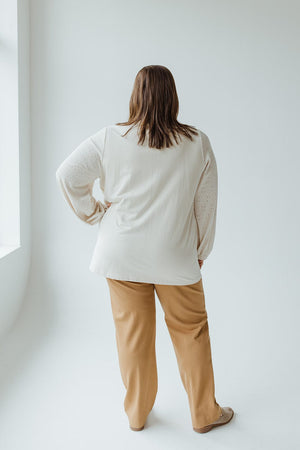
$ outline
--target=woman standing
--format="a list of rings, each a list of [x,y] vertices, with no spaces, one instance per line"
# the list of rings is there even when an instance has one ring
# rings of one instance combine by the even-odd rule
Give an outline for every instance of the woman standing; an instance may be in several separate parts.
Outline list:
[[[83,141],[61,164],[56,172],[57,181],[67,202],[78,217],[90,225],[98,224],[98,235],[89,270],[107,278],[115,327],[121,376],[126,390],[124,405],[131,430],[142,430],[155,401],[158,385],[155,346],[156,326],[155,291],[163,309],[165,319],[173,344],[183,385],[187,393],[193,429],[202,433],[229,422],[234,414],[230,407],[221,407],[216,401],[210,341],[201,270],[204,261],[212,250],[215,235],[218,187],[216,160],[207,135],[199,129],[177,122],[179,104],[174,78],[166,67],[158,65],[144,66],[137,74],[130,101],[129,121],[104,127]],[[93,197],[92,190],[97,178],[104,193],[105,204]]]

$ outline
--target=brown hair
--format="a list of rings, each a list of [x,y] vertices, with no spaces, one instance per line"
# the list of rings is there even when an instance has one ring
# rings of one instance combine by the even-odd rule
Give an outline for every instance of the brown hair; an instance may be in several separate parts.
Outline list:
[[[123,136],[124,136],[130,131],[132,127],[138,124],[138,131],[139,139],[138,144],[144,144],[147,130],[149,133],[149,139],[148,143],[149,147],[160,149],[174,145],[171,138],[172,136],[175,140],[178,145],[178,136],[183,135],[193,141],[193,135],[198,135],[198,131],[195,127],[184,124],[177,121],[177,117],[179,108],[179,102],[174,79],[172,74],[169,69],[164,66],[158,65],[148,65],[139,70],[136,76],[129,104],[129,118],[127,122],[120,122],[115,125],[132,125]]]

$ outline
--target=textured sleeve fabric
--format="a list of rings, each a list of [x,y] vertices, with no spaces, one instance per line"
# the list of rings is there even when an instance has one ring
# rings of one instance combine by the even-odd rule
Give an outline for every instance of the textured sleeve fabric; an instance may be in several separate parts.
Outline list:
[[[56,177],[57,183],[60,188],[65,199],[74,212],[81,220],[90,225],[98,223],[102,218],[108,206],[95,199],[92,193],[95,180],[101,177],[102,170],[101,151],[96,145],[92,138],[93,137],[89,137],[82,142],[60,165],[56,171]]]
[[[217,208],[218,192],[218,177],[216,159],[209,140],[205,133],[201,132],[202,147],[204,162],[204,168],[201,174],[194,200],[194,207],[199,233],[198,237],[199,237],[197,249],[198,259],[201,260],[205,260],[212,250],[215,237]]]

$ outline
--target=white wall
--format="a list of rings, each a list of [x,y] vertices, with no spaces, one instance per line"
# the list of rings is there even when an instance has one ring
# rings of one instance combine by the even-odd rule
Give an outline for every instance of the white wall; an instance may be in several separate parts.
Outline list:
[[[59,164],[82,140],[102,127],[127,118],[129,98],[136,73],[145,64],[164,64],[174,73],[180,101],[180,121],[198,126],[209,135],[216,155],[219,173],[219,205],[215,246],[202,270],[208,310],[215,371],[217,400],[236,407],[242,417],[236,429],[241,440],[239,448],[281,449],[289,438],[288,448],[294,448],[294,435],[280,427],[283,410],[289,426],[294,423],[298,410],[293,394],[298,388],[299,367],[295,356],[298,332],[299,190],[299,134],[298,130],[299,94],[299,3],[292,1],[219,2],[177,1],[110,1],[31,0],[32,233],[32,257],[28,294],[9,340],[20,360],[9,365],[14,374],[33,362],[55,338],[63,346],[68,337],[73,343],[73,352],[80,348],[78,364],[87,364],[81,340],[86,339],[86,349],[96,346],[101,354],[89,354],[89,363],[95,357],[99,368],[99,384],[110,386],[110,376],[115,377],[115,390],[121,381],[117,374],[107,375],[103,367],[116,358],[114,337],[107,286],[104,279],[89,272],[88,268],[98,229],[80,222],[67,207],[56,185],[55,172]],[[170,387],[170,380],[178,385],[178,396],[182,392],[172,348],[159,305],[157,346],[161,397]],[[41,447],[46,423],[45,418],[36,419],[45,390],[39,386],[45,378],[36,374],[35,392],[26,397],[36,415],[27,424],[36,438],[26,435],[28,448]],[[63,354],[66,362],[71,356],[57,345],[51,356],[51,370],[45,370],[50,380]],[[53,448],[60,433],[69,433],[56,422],[48,437],[49,448]],[[65,399],[54,392],[47,401],[55,401],[66,408]],[[85,448],[68,434],[69,449]],[[257,421],[249,431],[243,434],[249,415]],[[255,429],[263,423],[266,431],[258,439]],[[104,406],[107,416],[101,420],[113,419],[115,412]],[[60,375],[71,391],[73,383],[67,384],[64,370]],[[23,208],[27,208],[26,188],[23,194]],[[77,415],[69,426],[76,429]],[[225,448],[234,448],[234,443],[228,441]],[[169,397],[176,404],[174,392]],[[83,410],[80,420],[87,420]],[[97,390],[96,379],[91,390]]]

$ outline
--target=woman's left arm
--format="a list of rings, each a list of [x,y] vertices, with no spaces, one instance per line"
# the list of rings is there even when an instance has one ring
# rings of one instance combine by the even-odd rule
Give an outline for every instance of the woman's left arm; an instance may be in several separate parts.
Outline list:
[[[108,207],[93,197],[93,188],[95,180],[101,176],[102,170],[102,166],[101,153],[90,136],[82,142],[60,165],[56,171],[56,177],[57,183],[61,190],[65,199],[72,209],[75,214],[83,221],[90,225],[94,225],[100,221]]]

